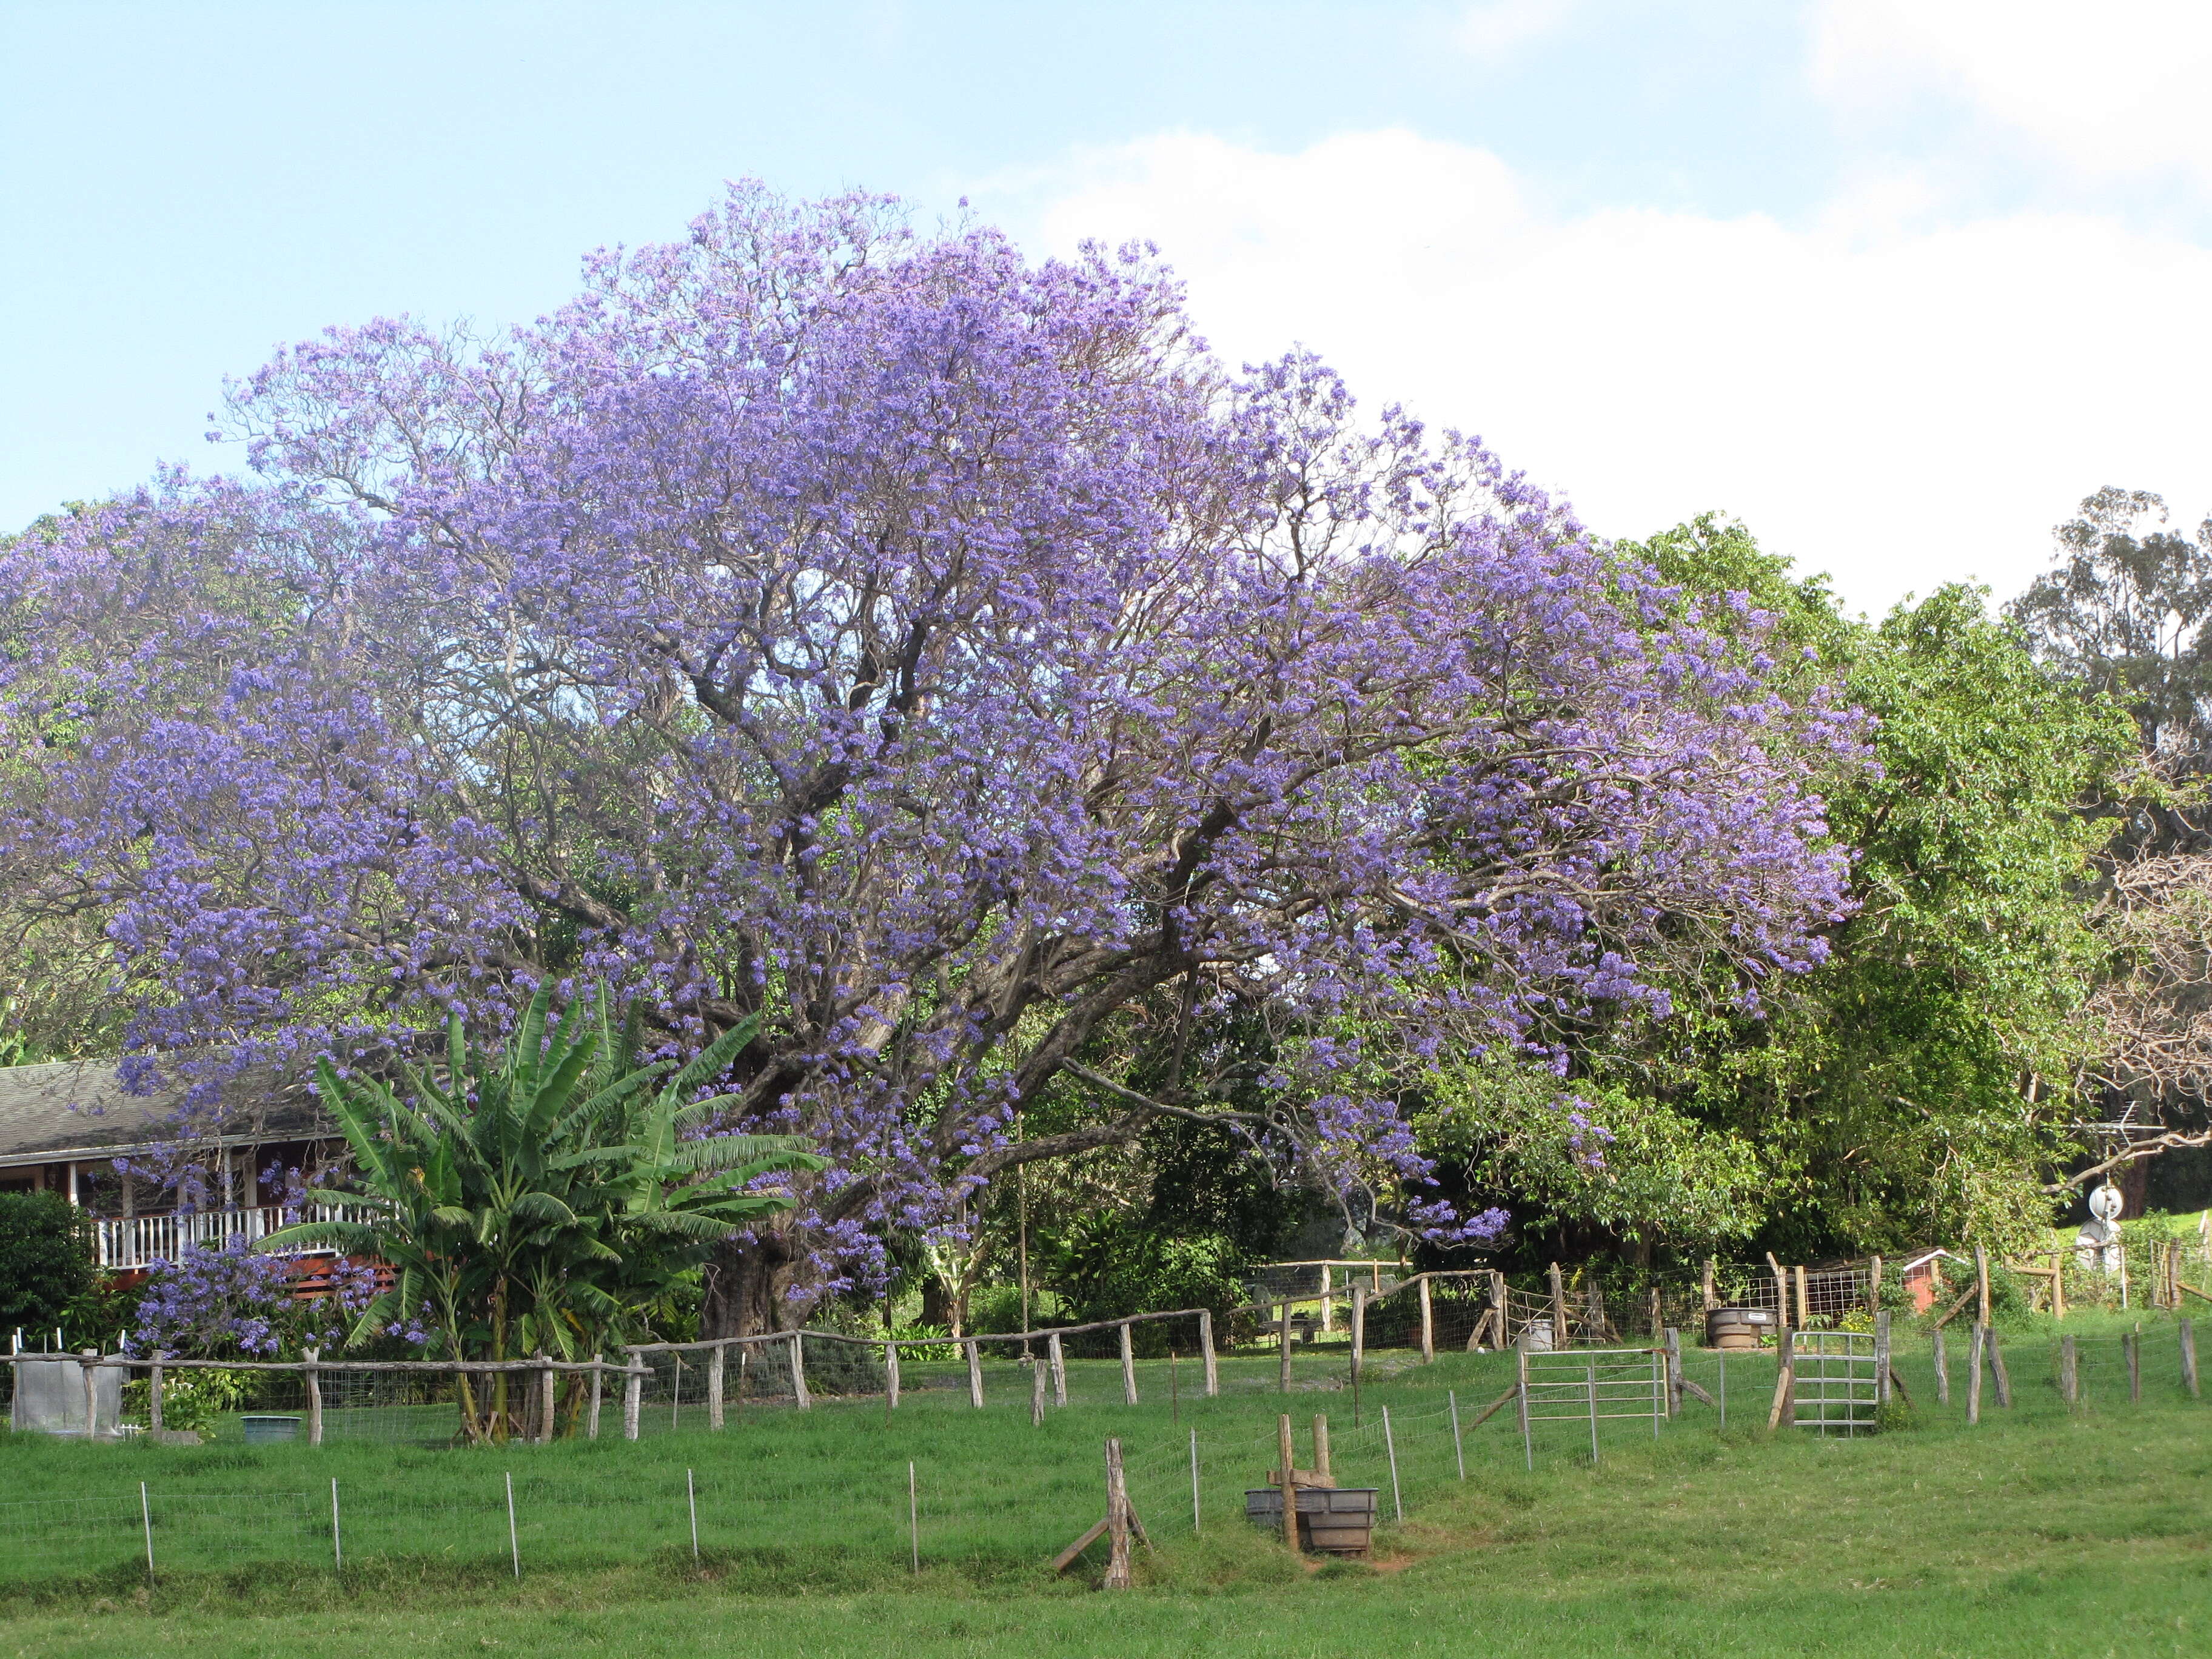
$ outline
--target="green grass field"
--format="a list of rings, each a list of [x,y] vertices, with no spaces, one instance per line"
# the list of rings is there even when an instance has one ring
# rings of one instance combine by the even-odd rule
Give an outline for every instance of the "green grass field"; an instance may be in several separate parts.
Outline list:
[[[1300,1563],[1242,1519],[1242,1495],[1273,1462],[1273,1361],[1229,1361],[1221,1398],[1167,1404],[1164,1363],[1141,1365],[1146,1404],[1078,1403],[1032,1430],[1019,1372],[994,1366],[985,1413],[949,1390],[912,1395],[888,1423],[879,1399],[746,1413],[719,1436],[695,1430],[501,1451],[442,1451],[353,1441],[325,1446],[89,1447],[27,1436],[0,1439],[0,1656],[482,1654],[1144,1655],[1422,1653],[2057,1655],[2212,1653],[2212,1405],[2182,1394],[2171,1324],[2146,1319],[2142,1403],[2131,1403],[2112,1326],[2081,1325],[2087,1405],[2064,1410],[2042,1335],[2007,1341],[2015,1404],[1966,1428],[1963,1338],[1952,1341],[1953,1406],[1937,1407],[1925,1342],[1902,1349],[1911,1426],[1858,1441],[1765,1434],[1771,1358],[1729,1363],[1729,1430],[1694,1401],[1654,1440],[1648,1421],[1607,1422],[1593,1468],[1585,1423],[1550,1425],[1528,1473],[1510,1407],[1466,1436],[1467,1480],[1457,1478],[1447,1407],[1453,1391],[1468,1418],[1510,1380],[1507,1357],[1452,1355],[1370,1382],[1357,1427],[1335,1358],[1301,1356],[1291,1411],[1329,1413],[1340,1482],[1381,1486],[1384,1525],[1374,1563]],[[1136,1502],[1158,1545],[1132,1595],[1097,1593],[1093,1563],[1054,1581],[1045,1565],[1103,1507],[1103,1437],[1123,1438]],[[1389,1407],[1407,1518],[1395,1523],[1380,1414]],[[909,1570],[908,1462],[918,1479],[921,1572]],[[147,1587],[138,1483],[150,1494],[158,1574]],[[1199,1434],[1203,1531],[1192,1532],[1188,1434]],[[328,1500],[338,1480],[347,1570],[333,1570]],[[1077,1396],[1097,1403],[1117,1388],[1110,1365],[1086,1369]],[[504,1492],[514,1476],[522,1577],[512,1574]],[[685,1471],[698,1493],[701,1559],[692,1559]],[[1716,1358],[1693,1354],[1688,1375],[1715,1391]]]

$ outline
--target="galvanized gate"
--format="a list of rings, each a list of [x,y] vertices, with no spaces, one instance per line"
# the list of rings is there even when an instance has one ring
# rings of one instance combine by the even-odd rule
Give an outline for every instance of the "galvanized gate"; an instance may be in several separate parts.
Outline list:
[[[1613,1419],[1648,1419],[1656,1439],[1667,1408],[1664,1348],[1538,1350],[1517,1348],[1518,1406],[1527,1467],[1533,1470],[1533,1424],[1547,1421],[1588,1422],[1593,1462],[1599,1461],[1599,1422]]]
[[[1802,1330],[1790,1334],[1792,1345],[1792,1424],[1826,1435],[1840,1434],[1849,1437],[1875,1431],[1884,1355],[1875,1334]]]

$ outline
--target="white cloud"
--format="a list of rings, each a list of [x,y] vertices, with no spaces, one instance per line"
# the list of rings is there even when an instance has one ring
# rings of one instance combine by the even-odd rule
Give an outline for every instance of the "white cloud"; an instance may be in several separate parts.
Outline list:
[[[1202,135],[1164,135],[1087,161],[1041,210],[1045,241],[1063,249],[1085,236],[1153,238],[1188,279],[1199,321],[1231,359],[1271,356],[1302,340],[1340,366],[1370,405],[1400,399],[1430,419],[1481,433],[1509,463],[1568,493],[1597,530],[1638,536],[1711,507],[1741,515],[1768,544],[1835,574],[1847,599],[1872,609],[1948,578],[1977,576],[2009,594],[2048,559],[2050,526],[2105,483],[2166,490],[2185,516],[2212,505],[2212,422],[2199,391],[2212,368],[2212,252],[2082,215],[2025,214],[1945,228],[1912,228],[1924,204],[1911,182],[1863,190],[1813,226],[1621,208],[1560,219],[1542,212],[1505,164],[1488,152],[1391,131],[1336,137],[1296,155],[1269,154]]]
[[[1577,0],[1480,0],[1466,8],[1454,33],[1459,46],[1479,57],[1502,56],[1563,26],[1574,9]]]
[[[2083,179],[2184,176],[2212,186],[2212,124],[2204,119],[2201,104],[2212,71],[2212,5],[2196,0],[1821,0],[1814,18],[1814,75],[1815,86],[1844,108],[1883,111],[1930,94],[1964,105],[1992,133],[2020,137]]]

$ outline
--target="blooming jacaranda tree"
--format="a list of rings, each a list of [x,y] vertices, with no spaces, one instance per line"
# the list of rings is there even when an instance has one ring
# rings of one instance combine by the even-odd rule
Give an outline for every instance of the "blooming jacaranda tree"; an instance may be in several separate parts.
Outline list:
[[[378,1067],[456,1012],[491,1030],[538,983],[603,981],[638,1000],[659,1042],[684,1053],[757,1015],[732,1078],[733,1125],[802,1134],[832,1159],[790,1214],[725,1245],[709,1287],[708,1328],[748,1330],[872,1270],[884,1231],[953,1225],[960,1199],[1014,1164],[1125,1141],[1159,1113],[1228,1116],[1330,1184],[1391,1188],[1406,1225],[1480,1237],[1503,1220],[1425,1206],[1401,1091],[1438,1055],[1508,1047],[1549,1055],[1583,1009],[1642,997],[1657,958],[1716,963],[1744,988],[1807,968],[1845,899],[1808,769],[1860,740],[1850,710],[1778,692],[1738,614],[1720,631],[1471,440],[1386,410],[1363,423],[1340,380],[1304,355],[1231,374],[1194,338],[1174,283],[1142,249],[1036,264],[987,229],[920,235],[874,198],[791,206],[748,185],[672,245],[594,256],[574,303],[493,343],[387,320],[289,349],[234,392],[228,421],[251,441],[251,481],[163,481],[15,549],[0,592],[19,638],[0,711],[21,738],[3,847],[50,905],[100,908],[123,966],[160,982],[133,1027],[142,1054]],[[1263,1007],[1279,1037],[1258,1079],[1171,1065],[1145,1091],[1097,1062],[1101,1038],[1138,1010],[1152,1042],[1232,1006]],[[1096,1104],[1079,1127],[1025,1136],[1023,1109],[1056,1089]]]

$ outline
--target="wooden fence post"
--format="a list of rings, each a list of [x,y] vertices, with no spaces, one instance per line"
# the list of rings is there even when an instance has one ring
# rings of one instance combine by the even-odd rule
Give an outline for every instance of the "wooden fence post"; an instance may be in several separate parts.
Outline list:
[[[1664,1328],[1662,1340],[1666,1353],[1665,1389],[1666,1393],[1666,1416],[1671,1419],[1679,1416],[1681,1409],[1683,1374],[1680,1334],[1676,1328]]]
[[[1978,1243],[1973,1249],[1977,1279],[1977,1302],[1978,1322],[1985,1328],[1990,1325],[1991,1317],[1991,1303],[1987,1253],[1984,1246]]]
[[[803,1334],[794,1329],[789,1335],[789,1362],[797,1407],[801,1410],[811,1410],[811,1398],[805,1382]]]
[[[586,1435],[587,1439],[595,1441],[599,1437],[603,1395],[603,1353],[595,1352],[592,1358]]]
[[[1492,1334],[1492,1346],[1502,1351],[1511,1346],[1509,1293],[1503,1272],[1491,1269],[1490,1279],[1493,1325]]]
[[[1883,1266],[1882,1257],[1878,1253],[1871,1258],[1869,1293],[1869,1310],[1870,1314],[1878,1314],[1880,1310]]]
[[[623,1407],[623,1434],[626,1440],[634,1442],[639,1438],[642,1382],[647,1370],[644,1357],[633,1350],[629,1352],[629,1363],[626,1368]]]
[[[2059,1381],[2062,1401],[2070,1408],[2078,1402],[2078,1358],[2075,1338],[2068,1334],[2060,1337],[2059,1353]]]
[[[2053,1266],[2051,1276],[2051,1310],[2054,1320],[2062,1322],[2065,1316],[2064,1290],[2065,1255],[2062,1252],[2053,1257]]]
[[[1564,1350],[1568,1345],[1568,1324],[1563,1281],[1559,1264],[1555,1261],[1549,1265],[1548,1273],[1553,1331],[1553,1346],[1555,1350]]]
[[[149,1377],[149,1425],[152,1431],[158,1434],[163,1431],[163,1373],[162,1360],[165,1351],[157,1348],[153,1351]]]
[[[1279,1350],[1279,1392],[1288,1393],[1290,1386],[1291,1366],[1291,1304],[1287,1297],[1279,1304],[1278,1321]],[[1355,1298],[1360,1293],[1355,1288]]]
[[[1353,1289],[1351,1338],[1351,1370],[1355,1387],[1358,1384],[1364,1370],[1364,1323],[1369,1289],[1364,1285],[1355,1285]]]
[[[2128,1372],[2130,1404],[2140,1404],[2142,1396],[2142,1384],[2140,1355],[2140,1333],[2124,1334],[2123,1340]]]
[[[899,1404],[901,1386],[898,1346],[896,1340],[886,1340],[884,1345],[887,1397],[887,1409],[895,1410]]]
[[[1207,1397],[1218,1396],[1218,1386],[1217,1359],[1214,1344],[1212,1313],[1210,1310],[1200,1310],[1199,1315],[1199,1334],[1205,1373],[1205,1392]]]
[[[1120,1360],[1125,1403],[1131,1406],[1136,1405],[1139,1400],[1133,1357],[1131,1322],[1125,1318],[1118,1326]]]
[[[1801,1264],[1794,1267],[1796,1316],[1796,1325],[1799,1329],[1810,1328],[1810,1316],[1807,1271],[1805,1267]]]
[[[1048,1352],[1055,1407],[1066,1407],[1067,1401],[1064,1352],[1060,1334],[1056,1331],[1048,1334]]]
[[[2179,1340],[2182,1381],[2186,1390],[2191,1398],[2200,1398],[2198,1371],[2191,1319],[2185,1317],[2178,1321],[2177,1333]]]
[[[1294,1445],[1290,1416],[1285,1413],[1279,1416],[1278,1436],[1278,1452],[1279,1465],[1277,1473],[1283,1500],[1282,1533],[1285,1545],[1295,1553],[1298,1547],[1294,1461]]]
[[[978,1343],[972,1338],[963,1342],[971,1406],[980,1410],[984,1407],[983,1381]]]
[[[1716,1277],[1717,1265],[1714,1258],[1709,1255],[1704,1261],[1701,1276],[1701,1310],[1709,1312],[1718,1306],[1716,1287]]]
[[[549,1359],[539,1374],[539,1384],[541,1421],[540,1443],[550,1445],[555,1441],[556,1427],[557,1374]],[[542,1352],[539,1358],[547,1358]]]
[[[1950,1403],[1950,1387],[1945,1334],[1939,1327],[1933,1332],[1931,1355],[1935,1371],[1938,1403],[1947,1406]]]
[[[1109,1437],[1104,1443],[1107,1479],[1107,1528],[1109,1543],[1109,1554],[1103,1588],[1125,1589],[1132,1587],[1129,1512],[1121,1444],[1118,1438]]]
[[[1333,1313],[1332,1271],[1331,1265],[1324,1261],[1320,1267],[1321,1281],[1321,1328],[1324,1334],[1333,1333],[1334,1328]]]
[[[1889,1403],[1892,1397],[1892,1342],[1890,1316],[1887,1312],[1878,1310],[1874,1313],[1875,1345],[1877,1373],[1876,1407]]]
[[[1778,1376],[1767,1426],[1770,1432],[1794,1418],[1794,1346],[1791,1330],[1785,1326],[1778,1336]]]
[[[1045,1363],[1041,1357],[1033,1355],[1029,1361],[1032,1377],[1031,1404],[1032,1426],[1042,1426],[1045,1413],[1047,1381]]]
[[[708,1382],[708,1426],[713,1431],[722,1431],[726,1425],[725,1382],[726,1379],[726,1346],[719,1343],[710,1352]]]
[[[1435,1358],[1434,1328],[1431,1289],[1431,1281],[1425,1274],[1419,1282],[1419,1297],[1420,1318],[1422,1364],[1432,1364]]]
[[[2012,1404],[2008,1372],[1997,1334],[1992,1327],[1987,1328],[1984,1350],[1996,1389],[1997,1403],[2000,1407],[2008,1409]]]
[[[95,1347],[82,1350],[79,1362],[82,1371],[82,1382],[86,1419],[85,1433],[88,1441],[95,1437],[97,1427],[97,1378],[96,1362],[99,1353]]]
[[[1982,1392],[1983,1354],[1986,1336],[1986,1326],[1978,1322],[1972,1328],[1970,1337],[1969,1358],[1970,1373],[1967,1389],[1967,1423],[1972,1426],[1979,1421]]]
[[[322,1398],[319,1373],[319,1347],[304,1347],[301,1368],[307,1397],[308,1440],[311,1446],[322,1444],[324,1430]]]

